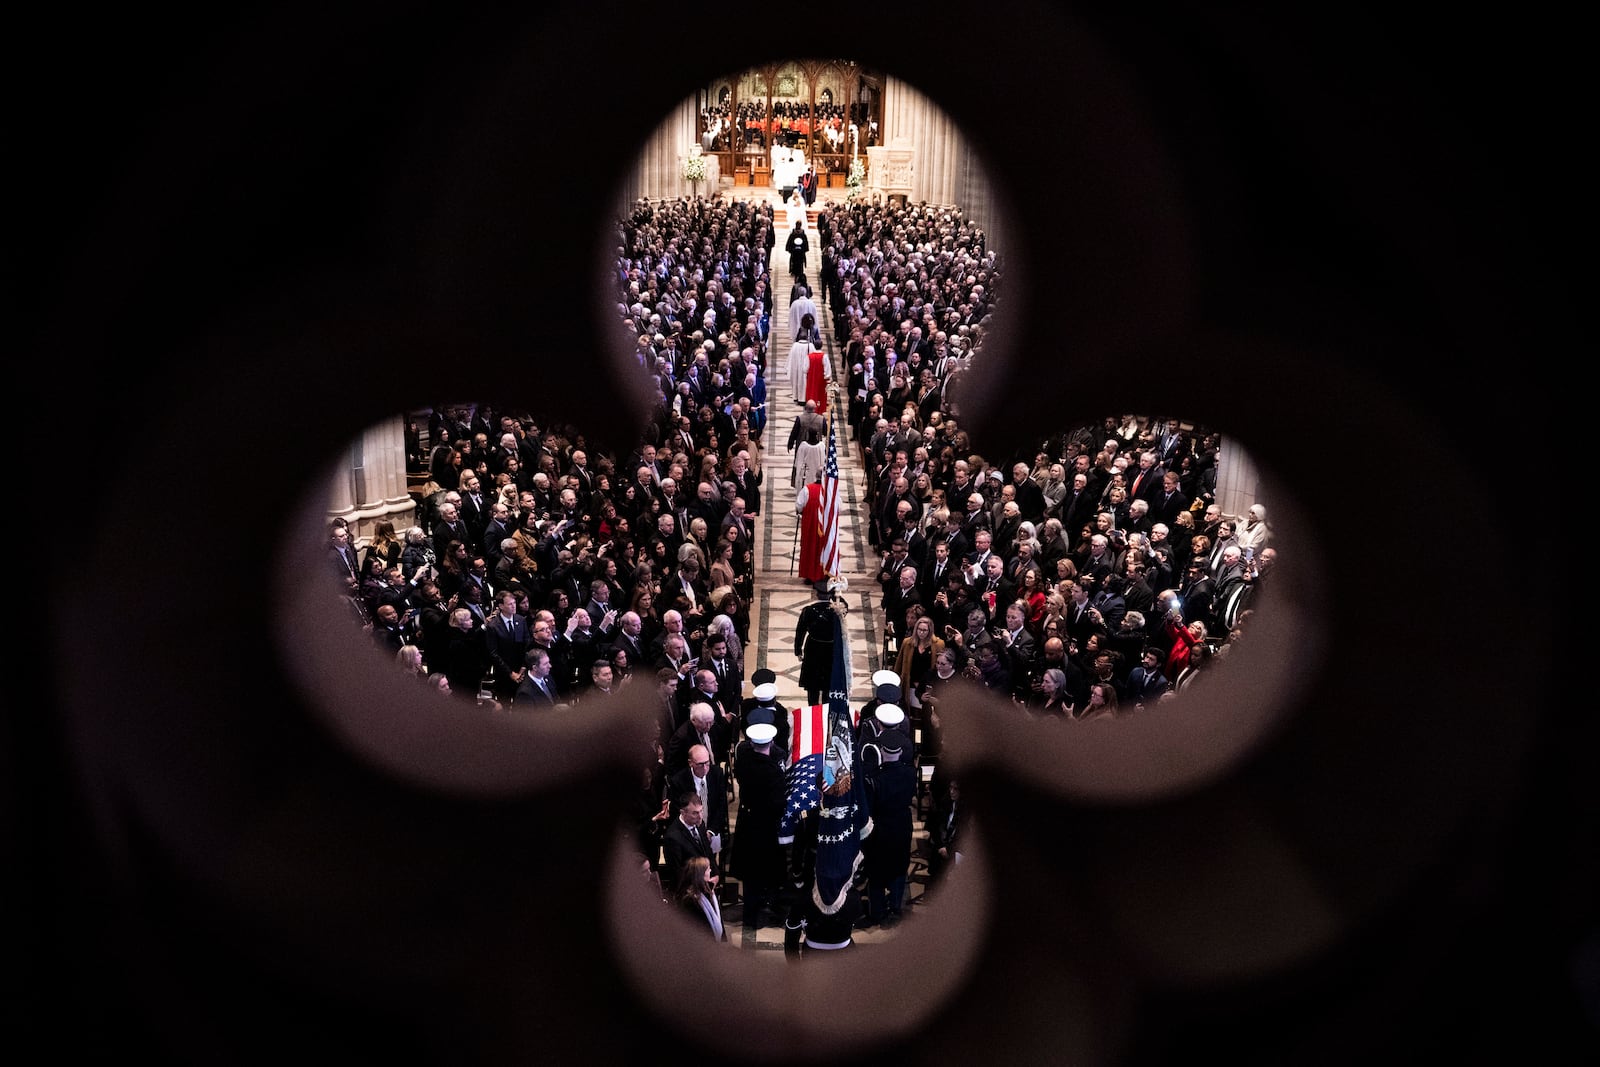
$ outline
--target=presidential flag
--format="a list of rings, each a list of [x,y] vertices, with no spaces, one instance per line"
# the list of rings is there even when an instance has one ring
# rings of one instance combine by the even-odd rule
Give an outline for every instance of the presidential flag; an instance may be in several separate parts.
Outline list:
[[[804,815],[817,809],[820,797],[817,781],[822,770],[828,709],[822,704],[794,709],[790,734],[791,762],[787,775],[787,798],[779,829],[779,842],[786,845],[793,842],[797,826]]]
[[[834,415],[830,413],[828,420],[828,446],[823,481],[822,498],[819,519],[821,537],[819,560],[821,570],[830,577],[837,578],[839,574],[839,527],[840,523],[839,472]]]
[[[823,758],[826,780],[830,786],[848,780],[848,787],[832,796],[833,789],[825,790],[820,802],[815,879],[813,893],[814,902],[824,914],[834,914],[844,904],[861,857],[861,843],[873,829],[865,804],[865,788],[854,758],[849,700],[848,646],[841,615],[834,613],[834,655],[828,705],[829,734]]]

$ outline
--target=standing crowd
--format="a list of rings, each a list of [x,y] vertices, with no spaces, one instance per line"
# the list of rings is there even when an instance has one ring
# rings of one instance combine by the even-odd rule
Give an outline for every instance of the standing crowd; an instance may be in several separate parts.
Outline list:
[[[883,609],[883,663],[856,739],[885,798],[863,923],[892,922],[903,903],[911,819],[899,820],[902,768],[938,762],[940,706],[962,685],[981,684],[1035,715],[1085,721],[1133,713],[1182,689],[1241,633],[1276,558],[1263,505],[1229,516],[1214,502],[1219,436],[1170,417],[1123,416],[1044,437],[1037,453],[994,465],[976,451],[944,392],[962,374],[986,372],[979,353],[1001,271],[981,232],[952,207],[860,205],[823,212],[821,307],[808,323],[775,319],[770,261],[776,241],[771,206],[700,198],[638,203],[618,227],[617,307],[627,343],[658,391],[652,417],[627,455],[597,454],[576,428],[479,404],[439,405],[427,413],[429,450],[417,419],[408,427],[409,463],[419,477],[417,525],[400,533],[384,522],[364,547],[335,519],[328,556],[341,604],[400,668],[442,692],[514,712],[603,701],[623,687],[651,686],[656,736],[641,757],[635,831],[644,870],[720,937],[726,854],[742,889],[746,929],[792,912],[807,844],[780,848],[770,830],[782,808],[792,711],[776,704],[772,672],[749,669],[756,521],[775,484],[786,501],[798,478],[767,482],[764,458],[768,349],[816,344],[815,319],[830,313],[850,377],[840,458],[850,443],[863,471]],[[958,784],[936,775],[928,826],[935,868],[954,857]],[[803,258],[790,264],[790,301],[813,307]],[[789,435],[790,452],[817,440],[798,423]]]

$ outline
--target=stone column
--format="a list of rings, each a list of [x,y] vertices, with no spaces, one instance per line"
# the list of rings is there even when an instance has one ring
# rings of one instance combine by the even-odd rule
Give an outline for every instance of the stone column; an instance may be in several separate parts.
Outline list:
[[[363,543],[370,538],[374,522],[385,519],[394,523],[398,532],[413,523],[415,508],[406,485],[403,418],[397,415],[367,428],[355,439],[336,463],[329,490],[329,517],[342,516],[349,522],[356,542]]]
[[[689,183],[682,178],[681,162],[688,145],[697,143],[696,135],[697,111],[692,97],[683,101],[672,113],[665,117],[640,152],[637,168],[630,183],[625,183],[622,193],[623,209],[630,210],[634,200],[641,197],[655,199],[690,195],[692,191]],[[707,194],[715,192],[714,187],[701,190]]]
[[[1260,476],[1252,457],[1236,442],[1224,436],[1221,440],[1221,449],[1218,459],[1217,483],[1215,499],[1226,515],[1243,517],[1251,505],[1260,501],[1258,494],[1260,487]]]

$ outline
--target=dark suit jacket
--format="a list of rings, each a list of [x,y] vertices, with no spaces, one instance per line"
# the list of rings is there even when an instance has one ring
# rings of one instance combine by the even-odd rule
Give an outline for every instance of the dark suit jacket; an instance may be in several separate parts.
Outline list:
[[[1169,530],[1177,530],[1176,516],[1187,509],[1191,499],[1185,495],[1181,488],[1174,491],[1169,500],[1163,487],[1150,500],[1149,516],[1153,523],[1160,523],[1168,526]]]
[[[484,547],[483,540],[483,531],[489,520],[490,509],[494,500],[492,494],[480,493],[482,503],[481,507],[475,506],[470,494],[462,492],[463,499],[459,509],[459,518],[466,528],[471,540],[467,542],[471,550],[482,551]]]
[[[482,630],[474,629],[463,632],[452,627],[445,652],[443,669],[449,681],[452,693],[476,696],[482,678],[489,668],[490,662]]]
[[[1158,461],[1142,476],[1137,467],[1130,468],[1130,472],[1125,472],[1125,480],[1128,487],[1128,500],[1144,499],[1151,504],[1152,510],[1162,491],[1162,478],[1164,470]]]
[[[1129,697],[1138,702],[1152,702],[1169,688],[1170,684],[1160,670],[1148,671],[1141,665],[1130,672],[1127,689]]]
[[[359,551],[352,545],[347,545],[342,556],[338,549],[330,547],[328,553],[330,573],[341,581],[348,577],[355,577],[359,579],[361,572],[361,561]]]
[[[641,638],[630,637],[619,628],[609,647],[614,650],[619,648],[626,651],[630,668],[640,668],[649,664],[651,658],[648,651],[644,646]]]
[[[732,712],[737,715],[741,709],[743,694],[743,679],[731,660],[724,660],[724,673],[719,676],[717,692],[717,705],[720,709]],[[696,672],[702,669],[715,670],[715,662],[707,655],[703,655],[695,668]]]
[[[1089,609],[1093,605],[1086,603],[1081,613],[1075,603],[1068,603],[1065,618],[1069,635],[1075,639],[1081,647],[1089,635],[1097,629],[1097,625],[1089,614]]]
[[[711,861],[713,872],[721,875],[720,867],[710,848],[706,830],[702,826],[699,842],[695,840],[680,818],[674,816],[669,820],[665,829],[662,833],[663,863],[661,871],[663,887],[674,893],[676,889],[685,863],[695,856],[703,856]]]
[[[1002,623],[1005,609],[1015,598],[1015,585],[1002,576],[999,580],[995,591],[996,600],[994,607],[991,611],[991,616]],[[972,589],[975,598],[981,598],[989,589],[989,581],[985,576],[973,584]]]
[[[481,549],[486,559],[490,561],[492,566],[503,554],[500,546],[502,541],[512,536],[513,531],[507,526],[489,518],[483,528]]]
[[[552,668],[549,681],[554,684],[558,694],[565,696],[573,689],[570,680],[573,672],[572,655],[572,646],[564,634],[558,634],[550,647],[545,650],[552,660]],[[537,646],[530,645],[530,649]]]
[[[959,568],[953,560],[947,560],[942,574],[935,576],[936,562],[930,559],[920,568],[917,587],[922,598],[922,602],[931,612],[933,602],[940,590],[944,588],[952,574],[959,574]]]
[[[1013,480],[1015,499],[1023,520],[1034,522],[1037,525],[1043,521],[1045,504],[1043,493],[1038,484],[1031,478],[1027,478],[1019,485]]]
[[[1209,631],[1215,629],[1214,609],[1216,596],[1216,584],[1208,576],[1184,587],[1179,593],[1183,604],[1182,611],[1185,621],[1202,621]]]
[[[540,690],[535,684],[531,675],[525,677],[516,690],[513,700],[514,706],[524,709],[546,707],[553,707],[557,702],[557,690],[553,675],[545,681],[551,692],[548,694]]]
[[[664,763],[669,776],[687,768],[689,749],[700,742],[698,734],[685,716],[685,720],[672,735],[665,754]],[[731,728],[718,714],[714,719],[709,735],[714,762],[722,763],[731,747]]]
[[[1004,518],[994,525],[991,542],[994,551],[1003,556],[1009,556],[1013,553],[1016,539],[1019,533],[1022,519],[1018,516],[1013,518]]]
[[[496,672],[497,680],[508,684],[512,672],[524,668],[526,654],[532,643],[530,624],[522,616],[512,615],[509,625],[497,610],[490,618],[485,628],[485,637],[488,654]]]
[[[1018,635],[1015,641],[1006,649],[1008,669],[1017,695],[1027,698],[1036,654],[1036,645],[1030,632],[1025,627]],[[1002,640],[998,642],[1003,647]]]
[[[704,827],[715,833],[726,833],[729,825],[729,812],[727,779],[722,769],[714,764],[707,771],[707,802],[704,823]],[[678,811],[678,800],[684,793],[694,791],[693,774],[690,768],[686,767],[667,778],[667,798],[672,802],[674,820]]]
[[[912,605],[922,603],[922,597],[915,586],[909,591],[901,590],[898,585],[884,595],[882,605],[886,628],[899,637],[906,636],[906,612]]]
[[[728,480],[735,482],[737,496],[745,500],[746,504],[746,515],[759,515],[761,504],[761,494],[760,483],[764,476],[760,476],[747,469],[742,476],[729,475]]]
[[[1099,609],[1105,625],[1109,630],[1114,631],[1120,626],[1123,617],[1128,609],[1124,598],[1119,594],[1113,594],[1105,597],[1093,605]]]
[[[1071,546],[1075,547],[1081,527],[1091,521],[1098,509],[1099,494],[1092,485],[1079,492],[1074,499],[1073,491],[1069,488],[1061,507],[1061,518],[1064,530]]]
[[[474,542],[474,534],[468,529],[466,524],[459,516],[453,529],[442,522],[436,522],[433,531],[434,550],[436,559],[442,560],[446,558],[448,545],[451,540],[460,540],[472,550]]]

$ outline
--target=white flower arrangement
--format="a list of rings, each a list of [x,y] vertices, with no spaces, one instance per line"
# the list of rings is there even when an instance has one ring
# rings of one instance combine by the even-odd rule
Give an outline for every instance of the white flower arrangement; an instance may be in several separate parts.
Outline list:
[[[845,184],[847,189],[846,204],[855,204],[860,200],[865,174],[865,164],[861,159],[857,158],[851,161]]]
[[[707,164],[703,155],[694,154],[685,157],[682,170],[682,179],[695,183],[707,180]]]

